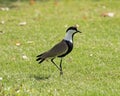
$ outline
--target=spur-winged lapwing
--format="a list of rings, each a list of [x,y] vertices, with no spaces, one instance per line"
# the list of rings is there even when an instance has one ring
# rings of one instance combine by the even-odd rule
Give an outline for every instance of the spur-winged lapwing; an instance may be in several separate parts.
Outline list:
[[[63,74],[62,69],[62,58],[64,57],[72,51],[73,47],[73,38],[74,34],[79,32],[80,34],[81,32],[79,30],[78,31],[76,26],[71,26],[73,27],[69,27],[66,31],[66,34],[63,40],[57,44],[49,50],[39,55],[38,55],[36,60],[40,62],[38,63],[41,63],[45,60],[49,58],[50,58],[52,63],[60,70],[60,74]],[[57,57],[61,58],[59,67],[53,60]]]

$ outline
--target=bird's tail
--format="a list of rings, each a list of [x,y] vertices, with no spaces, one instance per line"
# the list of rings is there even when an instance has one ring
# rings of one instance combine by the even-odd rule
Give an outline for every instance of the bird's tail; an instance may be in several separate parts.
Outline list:
[[[46,59],[42,58],[42,55],[44,54],[40,54],[39,56],[38,54],[36,61],[39,61],[39,65],[41,63]]]

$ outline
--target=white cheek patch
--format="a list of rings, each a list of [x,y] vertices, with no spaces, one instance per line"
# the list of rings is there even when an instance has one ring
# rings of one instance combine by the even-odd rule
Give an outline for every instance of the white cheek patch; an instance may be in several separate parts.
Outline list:
[[[72,44],[73,36],[72,35],[77,31],[74,30],[69,30],[66,34],[64,40],[70,41]]]

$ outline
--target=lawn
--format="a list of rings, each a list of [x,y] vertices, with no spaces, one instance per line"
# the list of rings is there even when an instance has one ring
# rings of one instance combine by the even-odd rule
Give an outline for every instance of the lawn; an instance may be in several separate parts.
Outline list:
[[[41,2],[39,1],[35,2],[35,4],[31,5],[27,2],[11,2],[7,5],[9,9],[5,10],[1,9],[0,12],[0,96],[120,96],[120,1],[118,0],[60,0],[54,0],[48,1],[42,0]],[[72,52],[67,56],[63,60],[63,76],[60,76],[58,69],[48,60],[39,65],[36,61],[36,56],[41,53],[51,48],[55,44],[62,40],[64,37],[66,29],[70,26],[75,25],[75,24],[80,25],[78,29],[82,31],[82,34],[76,34],[74,37],[74,48]],[[6,5],[0,4],[1,8],[5,8]],[[56,58],[57,65],[59,63],[59,59]]]

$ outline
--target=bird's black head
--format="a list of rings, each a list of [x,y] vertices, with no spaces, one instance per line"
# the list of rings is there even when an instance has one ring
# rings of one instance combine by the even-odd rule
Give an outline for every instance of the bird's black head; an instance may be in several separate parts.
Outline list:
[[[70,31],[76,33],[78,32],[81,33],[77,28],[76,26],[72,26],[70,27],[65,31],[68,32]]]

